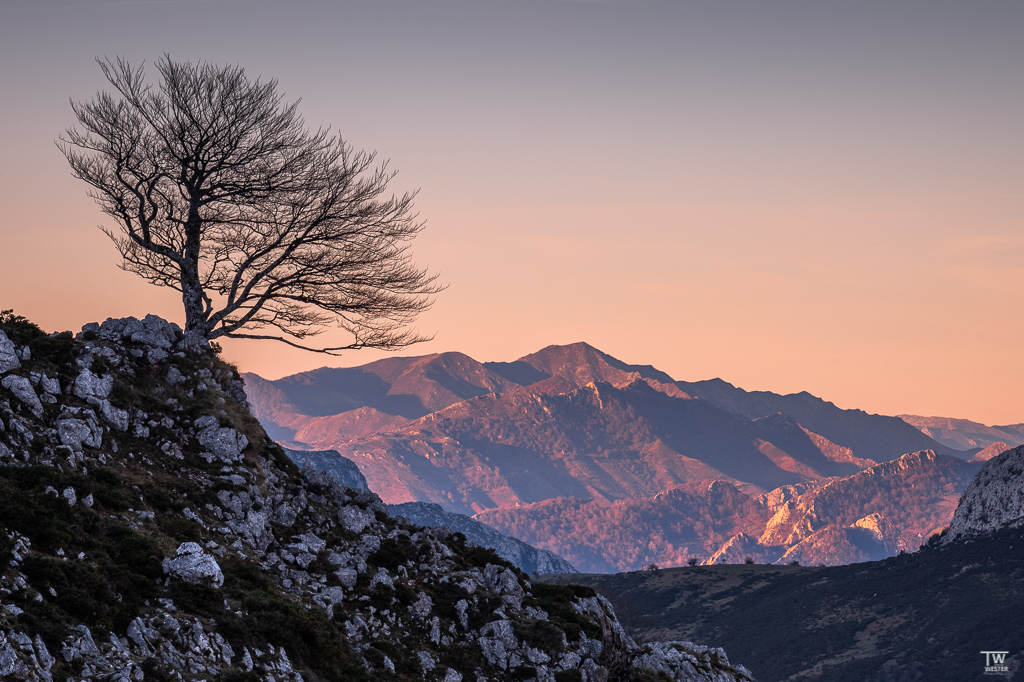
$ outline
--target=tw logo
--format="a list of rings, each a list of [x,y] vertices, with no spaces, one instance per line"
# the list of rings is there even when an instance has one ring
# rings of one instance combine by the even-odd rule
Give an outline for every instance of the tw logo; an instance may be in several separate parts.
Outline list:
[[[979,653],[986,655],[985,674],[1000,673],[1009,673],[1009,668],[1005,664],[1008,651],[983,651]]]

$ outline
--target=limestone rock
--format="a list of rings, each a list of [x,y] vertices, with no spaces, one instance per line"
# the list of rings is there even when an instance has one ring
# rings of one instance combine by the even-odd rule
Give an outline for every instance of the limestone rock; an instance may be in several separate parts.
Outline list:
[[[98,404],[109,396],[113,386],[113,377],[110,375],[98,376],[92,372],[88,368],[84,368],[79,374],[75,380],[74,385],[72,390],[74,395],[85,400],[91,404]]]
[[[30,380],[24,377],[13,375],[9,375],[4,377],[0,383],[3,387],[11,391],[15,397],[27,406],[35,417],[41,418],[43,414],[43,407],[38,396],[32,386]]]
[[[95,448],[99,447],[101,442],[87,422],[81,419],[71,418],[62,420],[57,423],[57,431],[61,443],[69,447],[76,452],[82,452],[84,446]]]
[[[8,372],[21,366],[17,353],[16,346],[6,335],[1,329],[0,331],[0,374]]]
[[[339,510],[337,515],[338,521],[345,529],[355,533],[362,533],[364,529],[373,523],[376,519],[375,515],[368,510],[362,509],[354,505],[346,505]]]
[[[307,464],[319,470],[336,476],[340,485],[357,490],[368,490],[367,481],[355,463],[340,455],[336,450],[314,451],[303,451],[283,448],[288,457],[301,467]]]
[[[88,325],[83,328],[83,332],[90,330],[97,331],[102,338],[120,341],[128,341],[166,350],[171,348],[175,344],[181,333],[180,327],[174,323],[170,323],[155,315],[147,315],[142,321],[132,317],[115,319],[110,317],[100,326]]]
[[[163,564],[164,572],[187,582],[198,584],[206,584],[216,587],[221,587],[224,581],[224,577],[219,565],[214,557],[204,552],[201,546],[193,542],[181,543],[177,550],[177,557],[173,559],[164,559]]]
[[[203,456],[210,461],[214,459],[229,463],[241,461],[243,457],[242,452],[248,444],[248,439],[244,435],[229,427],[209,426],[200,432],[198,439],[200,443],[208,451]]]
[[[1024,446],[1019,446],[987,461],[964,492],[951,522],[949,531],[943,539],[945,543],[964,537],[997,530],[1001,528],[1024,526]]]

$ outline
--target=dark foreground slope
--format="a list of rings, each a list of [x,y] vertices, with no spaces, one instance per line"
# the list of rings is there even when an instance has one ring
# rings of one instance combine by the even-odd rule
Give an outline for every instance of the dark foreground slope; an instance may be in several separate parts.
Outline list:
[[[179,330],[158,318],[115,320],[89,326],[79,335],[45,335],[28,322],[0,315],[0,680],[234,680],[444,680],[537,680],[543,682],[614,680],[749,680],[742,667],[730,665],[722,652],[679,642],[637,646],[622,631],[609,604],[589,588],[536,585],[489,550],[467,544],[462,535],[398,522],[374,493],[348,488],[313,468],[300,470],[271,440],[249,412],[237,373],[211,355],[178,351]]]
[[[1015,679],[1024,651],[1024,530],[1006,529],[968,542],[955,542],[880,561],[825,568],[752,565],[737,565],[679,568],[604,576],[576,574],[565,578],[589,585],[609,597],[627,629],[641,640],[647,637],[693,638],[726,648],[731,655],[748,662],[758,681],[813,680],[844,682],[891,680],[965,681],[979,679]],[[1007,651],[1011,674],[998,678],[984,675],[984,651]]]

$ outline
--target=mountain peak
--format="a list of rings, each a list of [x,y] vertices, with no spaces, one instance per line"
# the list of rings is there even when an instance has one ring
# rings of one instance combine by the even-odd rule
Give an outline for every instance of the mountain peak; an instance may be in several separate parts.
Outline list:
[[[552,376],[560,376],[579,386],[583,386],[593,381],[603,381],[618,386],[624,385],[632,380],[630,374],[637,374],[641,377],[653,379],[666,384],[675,382],[670,376],[649,365],[629,365],[584,342],[578,342],[567,345],[551,345],[518,360]]]

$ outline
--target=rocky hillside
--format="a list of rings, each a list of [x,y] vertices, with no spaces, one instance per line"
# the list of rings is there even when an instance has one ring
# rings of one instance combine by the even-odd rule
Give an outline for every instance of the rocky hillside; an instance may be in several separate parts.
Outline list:
[[[723,481],[717,481],[694,488],[675,488],[646,499],[607,501],[566,498],[519,506],[488,510],[477,515],[479,519],[502,532],[558,553],[584,572],[613,572],[638,569],[654,563],[664,566],[682,565],[695,556],[702,560],[714,553],[722,543],[735,534],[744,533],[758,535],[772,514],[756,498]]]
[[[758,539],[760,546],[784,548],[785,553],[779,561],[832,565],[885,558],[901,550],[915,551],[937,529],[948,523],[963,491],[971,482],[980,465],[926,451],[904,455],[896,460],[877,465],[853,476],[834,480],[782,502]],[[844,539],[836,543],[840,529]]]
[[[468,542],[492,549],[496,554],[527,574],[572,573],[577,570],[562,558],[547,550],[540,550],[521,541],[503,534],[468,516],[446,511],[437,504],[416,502],[388,506],[392,515],[404,517],[408,523],[429,527],[444,527],[464,535]],[[358,490],[369,490],[366,480],[355,464],[335,451],[303,451],[284,448],[285,452],[291,460],[301,467],[308,465],[318,470],[337,477],[341,485]]]
[[[576,573],[576,569],[568,562],[552,552],[536,548],[515,538],[505,535],[481,522],[468,516],[445,511],[440,505],[420,502],[413,502],[388,506],[393,516],[404,516],[415,524],[430,527],[442,526],[463,534],[469,542],[494,550],[496,554],[525,572],[532,575]]]
[[[637,645],[621,630],[608,602],[588,588],[535,585],[492,551],[467,544],[463,535],[399,522],[375,494],[350,488],[311,467],[299,469],[249,414],[238,373],[212,356],[178,351],[179,329],[157,318],[114,320],[86,326],[80,334],[44,334],[32,324],[7,313],[0,320],[0,672],[3,679],[74,680],[460,680],[747,680],[746,669],[730,664],[722,651],[682,642]]]
[[[1013,528],[1024,526],[1024,446],[1020,446],[989,460],[966,489],[961,498],[944,541],[948,542],[992,532],[1002,528]]]

